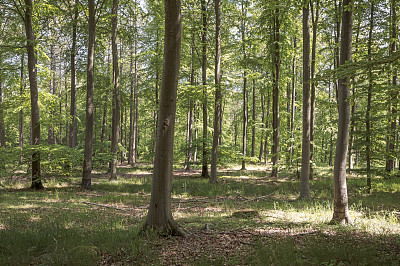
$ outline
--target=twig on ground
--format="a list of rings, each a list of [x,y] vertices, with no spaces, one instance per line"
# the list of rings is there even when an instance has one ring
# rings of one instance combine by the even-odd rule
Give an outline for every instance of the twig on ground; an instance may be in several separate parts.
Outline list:
[[[89,202],[82,201],[81,203],[89,205],[92,205],[101,207],[110,208],[123,211],[125,211],[127,210],[116,207],[106,205],[93,203]]]

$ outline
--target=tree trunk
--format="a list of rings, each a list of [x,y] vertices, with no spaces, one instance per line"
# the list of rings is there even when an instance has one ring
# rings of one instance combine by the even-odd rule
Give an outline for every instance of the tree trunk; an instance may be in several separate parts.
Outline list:
[[[215,95],[214,127],[213,144],[212,148],[211,171],[211,175],[210,182],[214,183],[218,182],[217,175],[218,151],[219,137],[221,133],[222,107],[222,93],[220,84],[221,82],[220,78],[221,56],[221,27],[220,4],[220,0],[215,0],[215,11],[216,23],[215,46],[216,50],[215,59],[215,84],[216,88]]]
[[[114,91],[113,89],[112,122],[111,147],[112,160],[111,161],[111,173],[110,180],[117,179],[116,171],[117,169],[118,156],[117,154],[119,138],[120,122],[120,106],[119,83],[119,74],[118,59],[117,36],[117,24],[118,4],[119,0],[113,0],[112,13],[111,23],[112,25],[112,50],[113,72],[113,83]]]
[[[397,108],[397,97],[398,93],[397,84],[397,71],[395,67],[393,67],[392,70],[393,71],[391,84],[392,82],[393,89],[390,90],[390,94],[389,115],[388,113],[390,128],[387,140],[388,153],[386,161],[386,166],[385,168],[386,172],[390,172],[394,170],[395,147],[395,139]],[[391,3],[391,37],[390,50],[390,54],[396,53],[397,26],[397,22],[395,2],[396,1],[392,0]]]
[[[5,133],[4,118],[3,105],[2,101],[3,97],[2,90],[2,66],[1,57],[0,60],[0,147],[5,147]]]
[[[314,138],[315,116],[315,80],[314,82],[315,76],[316,54],[317,35],[317,31],[319,16],[319,0],[317,0],[316,3],[315,16],[314,13],[314,6],[312,1],[310,1],[312,21],[312,42],[311,65],[311,103],[310,108],[311,106],[310,115],[310,160],[309,164],[310,164],[309,178],[312,179],[313,172],[314,150],[313,152],[314,142]]]
[[[295,115],[296,93],[295,85],[296,79],[296,54],[294,53],[292,61],[292,75],[291,80],[292,78],[291,86],[292,84],[291,101],[291,111],[290,126],[291,124],[290,131],[290,135],[292,140],[290,146],[290,156],[291,160],[290,161],[290,165],[294,164],[293,163],[294,149],[294,131]],[[296,51],[297,45],[297,40],[295,36],[294,39],[294,44],[293,42],[294,47],[294,51]]]
[[[56,68],[55,70],[55,57],[54,44],[51,44],[50,47],[50,89],[49,89],[51,96],[52,94],[55,99],[56,92],[55,75]],[[56,142],[56,140],[54,132],[54,120],[56,116],[55,110],[55,106],[53,106],[54,110],[50,112],[50,124],[48,130],[48,143],[49,145],[57,143]],[[54,38],[54,34],[53,31],[51,34],[51,38]],[[51,40],[52,43],[55,40]]]
[[[157,130],[157,135],[156,152],[154,166],[152,188],[151,198],[147,217],[143,227],[145,229],[152,228],[161,234],[184,235],[183,231],[172,217],[171,206],[172,175],[173,155],[174,131],[176,107],[177,91],[178,76],[180,60],[181,34],[181,25],[180,0],[167,0],[164,2],[165,8],[165,28],[164,61],[162,84],[159,113],[159,120]]]
[[[260,163],[263,157],[263,153],[264,139],[264,132],[262,131],[261,139],[260,144],[259,156],[258,158]],[[262,125],[264,125],[265,119],[265,110],[264,97],[262,93],[261,94],[261,100],[262,116]]]
[[[86,118],[85,141],[84,156],[83,167],[83,171],[81,187],[84,189],[89,190],[91,189],[91,178],[92,164],[93,126],[93,107],[94,85],[94,65],[95,43],[95,11],[94,0],[88,0],[89,15],[88,18],[88,48],[87,71],[87,85],[86,108]]]
[[[74,13],[72,29],[72,36],[71,59],[71,90],[70,95],[71,93],[70,118],[71,120],[69,132],[69,147],[74,148],[77,144],[77,120],[76,115],[77,117],[76,96],[76,53],[77,31],[78,5],[78,0],[75,0],[74,9]]]
[[[40,128],[39,109],[38,98],[37,77],[36,66],[35,43],[35,36],[32,25],[32,19],[33,7],[32,0],[25,0],[25,5],[26,9],[25,14],[25,25],[27,41],[28,65],[29,80],[30,84],[31,104],[31,118],[32,136],[31,134],[32,145],[40,145]],[[40,154],[39,150],[35,149],[32,155],[32,181],[31,188],[38,189],[44,189],[43,185],[41,181]]]
[[[273,74],[273,134],[272,157],[272,170],[271,177],[278,177],[278,169],[279,147],[279,137],[280,133],[279,129],[280,125],[279,108],[279,90],[280,68],[280,44],[279,46],[280,38],[280,22],[279,20],[280,12],[278,4],[276,2],[276,7],[274,17],[274,63],[275,71]]]
[[[202,20],[203,25],[202,26],[201,41],[202,39],[202,72],[203,94],[203,98],[204,96],[203,103],[203,144],[202,173],[202,177],[209,178],[208,167],[208,160],[207,156],[208,152],[207,141],[208,130],[207,129],[208,125],[207,104],[207,87],[206,89],[207,81],[207,77],[206,73],[207,69],[207,44],[206,40],[207,28],[207,22],[206,5],[205,0],[201,0]]]
[[[253,79],[252,97],[252,140],[251,153],[251,157],[254,157],[255,155],[255,133],[256,135],[255,126],[256,113],[255,109],[256,107],[256,103],[255,84],[255,79]]]
[[[246,25],[245,23],[246,13],[247,13],[243,2],[242,3],[242,16],[241,27],[242,39],[243,59],[244,63],[243,84],[243,141],[242,151],[243,157],[242,162],[242,166],[241,170],[246,170],[246,166],[247,144],[247,132],[248,120],[247,99],[247,83],[246,56],[245,34]]]
[[[338,79],[338,108],[339,112],[338,125],[338,134],[334,167],[334,212],[332,222],[344,224],[345,223],[351,223],[351,221],[348,209],[348,202],[346,178],[346,162],[348,150],[349,129],[350,119],[350,103],[348,99],[350,95],[349,88],[349,77],[344,77]],[[353,17],[353,0],[343,0],[342,32],[341,33],[340,62],[340,66],[343,66],[346,62],[351,60],[352,39]]]
[[[24,146],[24,136],[23,132],[24,126],[24,113],[22,109],[21,109],[19,113],[19,146],[21,149],[22,150]],[[20,76],[20,83],[21,81],[20,88],[20,96],[22,97],[24,93],[25,87],[24,67],[24,54],[22,54],[21,57]],[[23,160],[23,156],[21,153],[20,161],[22,164]],[[0,81],[0,89],[1,87],[1,80]]]
[[[188,101],[188,105],[187,124],[186,145],[187,145],[186,152],[186,158],[185,163],[184,170],[189,171],[191,170],[192,156],[192,151],[193,119],[193,104],[192,95],[190,95]],[[194,44],[194,34],[192,34],[192,39],[191,56],[191,60],[190,81],[190,85],[194,87],[194,77],[195,73],[193,64],[194,58],[195,49]]]
[[[138,58],[137,53],[138,47],[137,34],[135,34],[134,59],[135,57],[134,64],[134,72],[135,70],[134,77],[134,107],[133,128],[133,150],[132,154],[133,158],[133,162],[132,160],[133,165],[136,165],[138,157],[138,104]],[[137,22],[135,19],[135,30],[137,27]],[[156,100],[157,102],[158,98],[156,95]]]
[[[310,48],[309,18],[309,3],[307,3],[307,7],[303,7],[303,125],[302,148],[302,157],[301,180],[301,185],[300,198],[304,199],[308,199],[311,197],[309,184],[310,168],[310,112]]]

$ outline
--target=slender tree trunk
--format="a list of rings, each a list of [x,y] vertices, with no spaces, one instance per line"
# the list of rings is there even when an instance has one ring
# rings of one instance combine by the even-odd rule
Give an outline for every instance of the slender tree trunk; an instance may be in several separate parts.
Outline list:
[[[242,162],[242,166],[241,170],[246,170],[246,165],[247,145],[247,132],[248,120],[247,99],[247,77],[246,60],[247,58],[246,53],[245,34],[246,26],[245,22],[246,16],[246,9],[245,9],[243,1],[242,2],[242,18],[241,22],[242,44],[244,66],[243,81],[243,141],[242,151],[243,157]]]
[[[272,170],[271,177],[278,177],[278,170],[279,148],[279,137],[280,133],[279,126],[280,128],[279,105],[279,90],[280,68],[280,44],[279,46],[280,38],[280,18],[279,20],[280,12],[279,7],[276,2],[276,7],[274,17],[274,64],[275,70],[273,78],[273,135],[272,158]]]
[[[291,125],[290,129],[290,133],[291,139],[295,140],[294,139],[294,131],[295,115],[296,93],[295,85],[296,79],[296,53],[294,53],[292,61],[292,75],[291,80],[292,78],[291,86],[292,84],[291,101],[291,114],[290,125]],[[294,149],[294,143],[295,142],[291,141],[290,148],[290,156],[291,160],[290,161],[290,165],[294,164],[293,163]],[[295,36],[294,39],[294,44],[293,42],[294,47],[294,51],[296,51],[297,45],[297,40]]]
[[[334,5],[335,3],[336,26],[335,35],[335,39],[334,58],[334,69],[337,69],[339,66],[339,50],[340,42],[339,44],[340,36],[341,19],[342,15],[342,2],[339,1],[339,3],[335,0]],[[338,102],[338,81],[336,81],[335,83],[334,81],[335,89],[336,102]]]
[[[144,229],[151,228],[156,230],[161,234],[186,235],[183,231],[172,217],[171,205],[172,176],[174,131],[176,107],[177,90],[178,76],[180,60],[181,34],[181,25],[180,0],[167,0],[164,2],[165,8],[165,30],[164,63],[161,95],[160,99],[159,120],[157,131],[157,137],[156,152],[154,166],[151,198],[147,217],[143,227]]]
[[[253,79],[252,97],[252,140],[251,153],[251,157],[254,157],[255,155],[255,134],[256,134],[255,130],[255,126],[256,112],[255,113],[256,104],[255,83],[255,79]]]
[[[104,102],[103,111],[102,122],[101,137],[101,141],[103,144],[106,140],[107,134],[107,111],[109,89],[107,89],[106,92]],[[111,57],[110,55],[111,45],[109,45],[107,57],[107,65],[109,66],[110,64]],[[107,68],[107,77],[109,74],[109,70],[108,72],[109,67],[108,67]]]
[[[88,20],[88,48],[87,71],[87,85],[86,108],[86,118],[85,141],[84,156],[83,167],[83,171],[81,187],[84,189],[89,190],[91,189],[91,178],[92,164],[93,126],[93,107],[94,85],[94,65],[95,43],[95,9],[94,0],[88,0],[89,13]]]
[[[206,4],[205,0],[201,0],[202,20],[202,31],[201,35],[202,43],[202,72],[203,94],[203,98],[204,96],[203,103],[203,144],[202,173],[202,177],[209,178],[208,167],[208,155],[207,139],[208,132],[207,128],[208,126],[207,103],[207,87],[206,89],[207,81],[207,41],[206,37],[207,33],[207,23]]]
[[[311,197],[309,184],[310,168],[310,113],[311,109],[310,102],[310,44],[309,21],[309,4],[307,1],[307,7],[303,7],[303,126],[302,149],[302,157],[301,180],[301,185],[300,198],[304,199],[308,199]]]
[[[351,220],[348,209],[348,202],[346,178],[346,162],[348,150],[349,129],[350,121],[350,104],[348,100],[350,95],[349,90],[350,77],[343,77],[338,80],[339,85],[338,92],[338,107],[339,111],[338,128],[338,134],[334,167],[334,212],[332,222],[344,224],[345,223],[351,223]],[[343,66],[346,62],[351,60],[352,39],[353,17],[353,0],[343,0],[342,32],[341,35],[340,60],[340,66]]]
[[[270,105],[271,100],[270,93],[268,90],[267,95],[267,112],[265,122],[265,127],[266,131],[268,130],[269,126],[270,107]],[[268,141],[268,134],[266,134],[265,141],[264,145],[265,165],[267,165],[268,159],[268,151],[267,147]]]
[[[312,1],[310,1],[312,21],[312,41],[311,64],[311,103],[310,108],[311,106],[310,117],[310,165],[309,178],[312,179],[313,172],[314,150],[314,138],[315,116],[315,80],[314,82],[315,76],[316,56],[317,36],[317,32],[319,16],[319,0],[316,0],[315,15],[314,14],[314,6]]]
[[[4,116],[3,108],[3,104],[2,81],[2,60],[0,57],[0,147],[5,147],[5,133]]]
[[[133,63],[134,61],[133,56],[133,52],[134,54],[132,42],[131,44],[130,42],[130,76],[129,74],[130,80],[130,90],[129,111],[129,121],[130,119],[129,126],[129,138],[128,159],[128,164],[132,165],[133,163],[134,165],[134,156],[133,151],[134,153],[134,149],[133,136],[134,138],[133,130],[134,110],[134,84]]]
[[[31,104],[31,122],[32,132],[31,137],[32,141],[32,145],[40,145],[40,128],[39,109],[38,98],[37,77],[36,66],[35,43],[35,36],[32,25],[32,19],[33,7],[32,0],[25,0],[25,25],[27,41],[28,64],[29,80],[30,84]],[[35,149],[32,155],[32,181],[31,188],[38,189],[44,189],[43,185],[41,181],[40,154],[39,150]]]
[[[193,104],[192,95],[190,95],[188,101],[187,127],[186,142],[187,143],[186,158],[185,163],[184,170],[189,171],[191,170],[192,156],[192,151],[193,119]],[[191,64],[190,81],[190,85],[194,87],[194,74],[195,76],[193,62],[195,50],[194,43],[194,34],[192,34],[192,38],[191,57]]]
[[[54,98],[56,94],[55,79],[55,70],[56,72],[55,65],[55,57],[54,44],[51,44],[50,47],[50,90],[49,88],[50,93]],[[55,112],[55,106],[53,106],[52,110],[50,113],[50,122],[51,120],[48,130],[48,143],[49,145],[57,143],[56,142],[54,131],[54,119],[56,115]],[[52,32],[51,37],[54,38],[54,33]]]
[[[24,126],[24,113],[22,109],[21,109],[19,113],[19,146],[21,149],[22,150],[24,146],[24,136],[23,132]],[[20,96],[22,97],[25,87],[24,67],[24,54],[22,54],[21,57],[20,76],[20,83],[21,81],[20,88]],[[24,157],[23,159],[23,155],[21,153],[20,161],[22,164]],[[0,77],[0,89],[1,87],[1,75]]]
[[[116,174],[118,158],[117,157],[117,152],[119,139],[120,123],[120,106],[119,83],[119,74],[118,59],[117,36],[117,24],[118,4],[119,0],[113,0],[112,13],[111,23],[112,25],[112,50],[113,72],[113,88],[114,86],[113,94],[112,121],[111,149],[112,158],[111,163],[111,174],[110,179],[118,179]]]
[[[386,172],[390,172],[394,170],[395,146],[395,137],[397,114],[397,99],[398,95],[397,82],[397,71],[395,67],[392,68],[393,73],[391,82],[393,87],[390,92],[390,96],[389,115],[388,113],[390,128],[389,133],[387,139],[388,153],[386,161],[386,166],[385,168]],[[390,54],[396,53],[396,49],[397,29],[397,20],[395,2],[394,0],[391,0],[391,37],[390,50]]]
[[[132,154],[133,158],[132,164],[136,165],[138,157],[138,104],[138,63],[137,48],[138,50],[137,41],[137,33],[135,33],[135,37],[134,56],[135,60],[134,61],[134,107],[133,128],[133,150]],[[135,30],[137,27],[137,22],[135,19]],[[158,97],[156,97],[156,100],[158,100]]]
[[[264,132],[262,132],[260,144],[259,156],[258,158],[260,162],[261,162],[263,155],[264,138]],[[261,100],[262,116],[262,125],[264,125],[265,119],[265,112],[264,97],[262,93],[261,94]]]
[[[220,0],[215,0],[215,12],[216,22],[215,47],[216,51],[215,58],[215,84],[216,88],[215,95],[215,101],[214,124],[214,130],[212,151],[211,170],[211,175],[210,182],[214,183],[218,182],[217,175],[218,151],[219,137],[221,131],[222,109],[222,93],[220,84],[221,82],[220,78],[221,58],[221,27],[220,4]]]
[[[366,146],[367,180],[367,185],[368,193],[370,193],[371,187],[371,144],[372,144],[371,139],[371,113],[372,93],[373,83],[372,70],[370,67],[368,70],[368,93],[367,100],[366,123]],[[374,4],[372,1],[370,12],[370,25],[368,41],[368,61],[371,61],[372,51],[373,27],[374,29]]]

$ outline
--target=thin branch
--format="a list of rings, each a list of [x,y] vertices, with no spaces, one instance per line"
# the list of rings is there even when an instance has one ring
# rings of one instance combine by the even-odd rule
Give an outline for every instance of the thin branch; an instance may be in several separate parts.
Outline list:
[[[102,207],[114,209],[123,211],[127,211],[125,210],[120,208],[107,205],[99,204],[88,202],[82,201],[84,202],[80,202],[84,204],[97,206]]]

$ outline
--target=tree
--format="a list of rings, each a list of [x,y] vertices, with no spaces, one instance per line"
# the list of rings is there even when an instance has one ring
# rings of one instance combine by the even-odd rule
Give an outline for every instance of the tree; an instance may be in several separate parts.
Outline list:
[[[209,178],[208,167],[208,155],[207,138],[208,132],[207,97],[207,86],[206,88],[207,82],[207,16],[206,12],[207,12],[205,0],[201,0],[202,22],[201,43],[202,41],[202,72],[203,94],[203,98],[204,96],[203,103],[203,149],[202,156],[203,154],[202,163],[202,177]]]
[[[247,77],[246,60],[247,56],[246,55],[245,34],[246,26],[245,19],[247,15],[246,9],[244,1],[243,1],[241,5],[242,9],[241,31],[242,45],[244,66],[243,79],[243,137],[242,142],[243,140],[242,153],[243,153],[242,166],[241,170],[246,170],[246,163],[247,143],[247,133],[248,119],[247,98]]]
[[[5,132],[4,121],[3,102],[2,83],[2,66],[1,57],[0,60],[0,147],[5,147]]]
[[[69,147],[75,147],[77,144],[77,122],[76,91],[76,53],[77,31],[78,7],[78,0],[75,0],[73,16],[72,21],[73,25],[72,26],[72,35],[71,58],[71,88],[70,95],[71,99],[70,110],[70,118],[71,120],[69,132]]]
[[[215,93],[215,100],[214,123],[214,130],[212,151],[211,168],[211,174],[210,183],[217,183],[217,171],[218,145],[221,125],[222,115],[222,101],[221,82],[220,78],[221,56],[221,25],[220,4],[220,0],[215,0],[215,10],[216,24],[215,31],[216,29],[215,38],[215,47],[216,51],[215,58],[215,84],[216,88]]]
[[[117,179],[116,173],[117,159],[117,155],[119,136],[120,112],[120,106],[119,83],[119,74],[118,61],[117,38],[117,24],[118,4],[119,0],[113,0],[112,13],[111,24],[112,22],[112,47],[113,69],[113,84],[114,90],[113,92],[112,121],[111,150],[112,155],[113,157],[111,161],[111,174],[110,179]]]
[[[36,66],[35,43],[35,35],[33,30],[32,21],[32,17],[33,7],[32,0],[25,0],[25,26],[27,42],[28,64],[29,81],[30,85],[31,103],[31,122],[32,132],[31,139],[33,145],[40,145],[40,130],[39,107],[38,99],[37,76]],[[32,181],[31,188],[38,189],[44,189],[43,185],[41,181],[40,154],[39,149],[35,149],[32,155]]]
[[[302,157],[301,180],[301,187],[300,198],[304,198],[306,199],[310,198],[309,176],[310,172],[310,107],[311,109],[310,102],[310,44],[309,21],[309,3],[310,2],[306,1],[306,6],[303,7],[303,127],[302,150]]]
[[[338,122],[338,133],[334,166],[334,210],[332,222],[344,224],[347,223],[351,223],[348,207],[348,200],[346,178],[346,163],[348,148],[350,117],[350,104],[348,100],[350,95],[349,88],[349,84],[350,80],[348,76],[338,78],[338,111],[339,115]],[[353,19],[353,0],[343,0],[342,22],[339,67],[345,67],[346,62],[351,60],[352,39]]]
[[[93,136],[93,115],[94,107],[93,103],[94,91],[94,65],[95,43],[95,11],[94,0],[88,0],[89,15],[88,16],[88,47],[87,70],[87,83],[86,106],[86,118],[85,141],[84,156],[83,167],[83,171],[81,187],[90,191],[91,187],[92,156]]]
[[[174,130],[175,122],[177,93],[178,75],[180,64],[181,38],[181,23],[180,0],[164,0],[165,12],[165,26],[164,57],[162,83],[157,131],[156,149],[154,165],[151,196],[148,214],[145,222],[143,226],[144,229],[152,228],[162,234],[185,235],[183,231],[172,217],[171,206],[172,174],[173,156]]]
[[[280,69],[280,65],[281,61],[280,56],[280,22],[279,18],[280,14],[279,3],[275,1],[274,23],[273,28],[274,48],[273,61],[274,59],[273,84],[273,108],[273,120],[272,124],[273,128],[273,134],[272,157],[272,170],[271,177],[277,177],[278,175],[279,143],[280,131],[279,100],[279,89]]]

